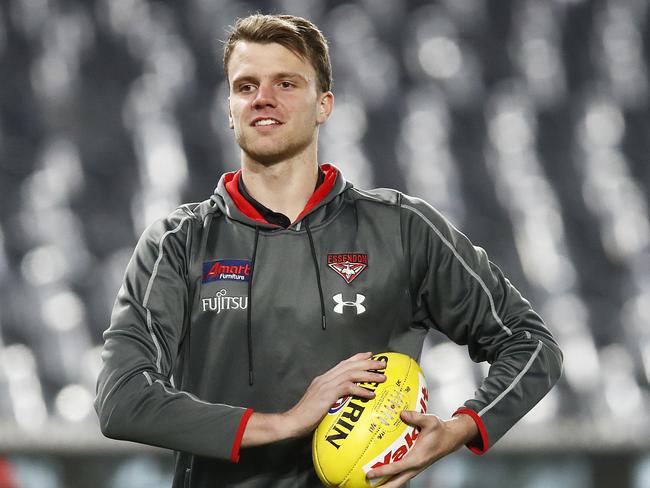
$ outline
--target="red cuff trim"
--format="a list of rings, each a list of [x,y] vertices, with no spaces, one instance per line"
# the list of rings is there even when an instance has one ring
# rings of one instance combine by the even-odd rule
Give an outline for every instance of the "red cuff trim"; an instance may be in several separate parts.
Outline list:
[[[478,437],[466,444],[466,447],[475,454],[480,455],[484,454],[489,448],[489,440],[487,432],[481,417],[474,411],[468,408],[460,408],[451,416],[455,416],[459,414],[467,414],[473,419],[477,426],[480,434],[480,442],[478,442]]]
[[[245,428],[250,417],[253,413],[253,409],[248,408],[242,417],[237,431],[232,449],[230,458],[231,462],[236,463],[238,462],[240,458],[239,451]]]

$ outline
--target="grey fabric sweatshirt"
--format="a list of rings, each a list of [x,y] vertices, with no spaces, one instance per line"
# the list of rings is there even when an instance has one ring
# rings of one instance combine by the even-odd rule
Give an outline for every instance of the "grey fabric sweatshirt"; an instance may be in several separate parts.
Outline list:
[[[459,345],[466,345],[472,361],[491,363],[487,378],[458,411],[472,415],[481,433],[467,447],[482,454],[497,441],[550,390],[561,374],[562,354],[542,320],[487,256],[426,202],[389,189],[362,191],[355,188],[331,165],[321,165],[326,177],[296,221],[287,229],[268,223],[236,188],[240,172],[223,175],[213,196],[204,202],[183,205],[145,230],[129,264],[115,303],[102,354],[104,365],[98,380],[96,408],[104,435],[176,450],[174,488],[243,487],[321,487],[312,466],[309,437],[240,450],[241,439],[252,411],[270,413],[287,411],[300,399],[311,380],[358,351],[400,351],[418,360],[428,329],[438,329]],[[445,416],[453,412],[432,412]]]

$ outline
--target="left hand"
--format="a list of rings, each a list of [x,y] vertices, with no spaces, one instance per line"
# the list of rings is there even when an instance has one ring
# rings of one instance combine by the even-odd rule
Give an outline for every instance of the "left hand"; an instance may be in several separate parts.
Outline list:
[[[398,488],[436,461],[450,453],[456,451],[478,434],[478,429],[473,419],[465,414],[461,414],[449,420],[443,420],[434,415],[405,410],[401,414],[402,420],[409,425],[419,427],[420,431],[416,443],[405,457],[399,461],[382,466],[367,472],[367,478],[393,476],[390,480],[381,486],[385,488]]]

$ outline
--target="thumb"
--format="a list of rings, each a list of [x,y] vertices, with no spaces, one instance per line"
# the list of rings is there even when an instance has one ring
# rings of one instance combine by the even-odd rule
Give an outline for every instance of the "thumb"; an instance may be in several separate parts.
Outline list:
[[[403,410],[401,413],[401,419],[406,423],[412,426],[422,427],[423,425],[424,415],[416,411],[410,410]]]

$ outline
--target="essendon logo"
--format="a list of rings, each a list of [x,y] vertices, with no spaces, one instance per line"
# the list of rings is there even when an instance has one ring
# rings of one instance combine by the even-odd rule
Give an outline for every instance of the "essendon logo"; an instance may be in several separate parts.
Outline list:
[[[220,259],[203,263],[202,283],[226,280],[246,282],[250,281],[251,269],[250,260],[224,259]]]
[[[368,255],[364,253],[337,253],[335,254],[328,254],[328,258],[327,262],[328,266],[344,279],[349,285],[368,265]]]

